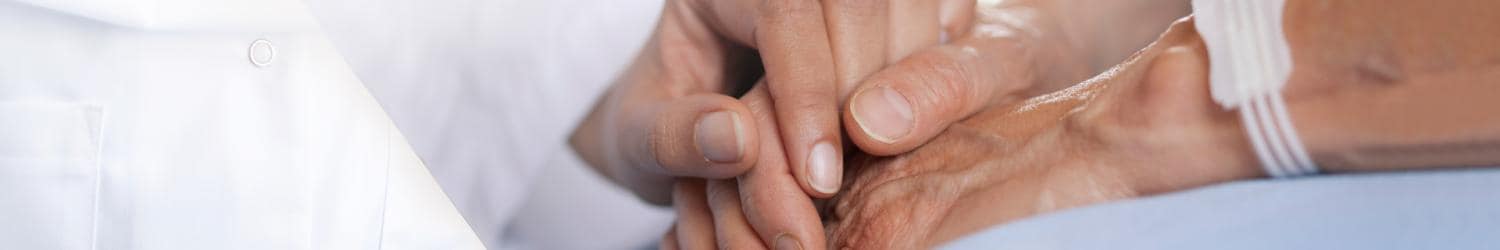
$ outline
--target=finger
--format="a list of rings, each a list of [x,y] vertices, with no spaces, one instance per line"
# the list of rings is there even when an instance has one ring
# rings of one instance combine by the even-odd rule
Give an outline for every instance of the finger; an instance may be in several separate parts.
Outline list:
[[[940,42],[945,44],[955,38],[966,37],[968,32],[972,29],[974,22],[977,1],[973,0],[943,0],[939,8],[940,22],[943,28],[940,38]]]
[[[767,0],[686,0],[682,1],[668,1],[668,5],[680,2],[687,4],[689,13],[678,13],[684,15],[696,15],[716,33],[733,42],[752,48],[758,48],[755,37],[756,29],[760,24],[761,16],[758,11],[766,5]]]
[[[746,218],[762,240],[777,249],[820,248],[824,246],[825,239],[817,212],[807,194],[797,186],[797,181],[792,174],[780,147],[782,144],[777,141],[776,118],[773,114],[777,107],[769,98],[769,94],[764,85],[759,85],[742,98],[756,116],[756,122],[768,129],[759,131],[759,136],[763,137],[762,154],[755,167],[745,175],[739,178],[739,188]]]
[[[842,159],[836,83],[834,81],[832,56],[820,3],[813,0],[770,0],[762,10],[756,39],[764,62],[769,93],[776,106],[777,127],[783,128],[780,134],[795,174],[800,179],[798,183],[808,194],[824,198],[836,192],[840,182],[842,169]]]
[[[829,40],[835,64],[836,76],[840,103],[847,99],[848,95],[866,76],[877,71],[887,64],[886,51],[886,37],[889,4],[887,0],[827,0],[823,2],[825,17],[827,23]]]
[[[709,93],[699,93],[662,101],[655,101],[639,108],[626,107],[627,112],[635,112],[636,117],[622,127],[621,135],[625,137],[617,146],[629,150],[623,151],[630,165],[638,167],[645,172],[666,175],[717,179],[728,178],[739,175],[752,165],[753,161],[745,161],[756,156],[758,139],[751,135],[756,128],[746,107],[739,101],[724,95]]]
[[[740,193],[734,180],[713,180],[707,182],[707,197],[714,221],[715,231],[719,249],[766,249],[765,245],[761,243],[760,239],[745,217],[740,200]]]
[[[853,94],[843,117],[851,140],[867,153],[878,155],[892,155],[902,153],[921,145],[954,122],[962,119],[990,104],[1014,99],[1004,93],[1017,93],[1031,85],[1033,69],[1028,68],[1031,64],[1016,42],[1002,38],[981,38],[972,36],[949,44],[931,48],[913,55],[870,76]]]
[[[682,248],[677,244],[676,230],[674,224],[672,227],[668,229],[658,243],[658,249],[663,250],[677,250]]]
[[[943,31],[940,16],[941,1],[927,0],[892,0],[889,2],[891,11],[888,21],[889,32],[887,33],[888,45],[886,62],[897,62],[914,52],[938,44]]]
[[[673,204],[678,216],[677,222],[674,226],[676,246],[682,249],[711,249],[715,246],[714,239],[714,222],[706,200],[704,180],[698,179],[681,178],[676,182],[673,192]]]
[[[825,197],[836,191],[840,182],[842,141],[840,137],[838,111],[838,89],[833,74],[834,67],[821,5],[815,0],[689,0],[690,9],[702,14],[713,29],[730,40],[760,50],[772,98],[783,108],[778,115],[778,126],[789,128],[782,134],[796,170],[794,174],[801,180],[798,185],[811,195]]]

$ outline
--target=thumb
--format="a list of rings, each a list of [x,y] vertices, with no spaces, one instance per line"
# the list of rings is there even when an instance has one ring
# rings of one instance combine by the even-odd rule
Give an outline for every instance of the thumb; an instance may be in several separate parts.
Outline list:
[[[957,121],[961,120],[991,104],[1009,100],[1004,98],[1030,87],[1033,80],[1030,60],[1025,60],[1024,48],[1013,41],[988,38],[968,38],[951,44],[934,47],[914,54],[867,78],[851,96],[843,117],[850,139],[863,150],[873,155],[893,155],[908,151],[924,143]]]
[[[696,93],[673,99],[655,101],[629,115],[634,117],[624,118],[629,122],[618,128],[621,139],[616,147],[624,150],[622,155],[629,165],[636,167],[638,171],[671,176],[717,179],[731,178],[744,172],[753,164],[758,152],[758,139],[754,135],[756,127],[747,107],[734,98],[716,93]]]
[[[690,94],[672,94],[644,84],[624,84],[595,106],[594,110],[576,130],[570,143],[580,156],[599,172],[618,184],[627,187],[643,199],[654,204],[670,204],[672,180],[676,177],[692,177],[712,179],[723,179],[737,176],[749,169],[758,157],[759,140],[755,136],[757,128],[746,106],[741,102],[725,95],[709,92],[701,92]]]

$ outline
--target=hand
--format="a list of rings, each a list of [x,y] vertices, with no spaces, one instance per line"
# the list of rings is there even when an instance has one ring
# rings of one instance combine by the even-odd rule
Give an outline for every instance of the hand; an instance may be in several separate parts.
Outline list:
[[[890,158],[861,157],[853,160],[845,191],[828,203],[828,230],[832,248],[897,249],[927,248],[989,226],[1052,211],[1233,180],[1253,178],[1260,174],[1235,114],[1218,108],[1208,97],[1206,53],[1189,20],[1175,25],[1160,41],[1109,73],[1071,88],[1027,100],[1020,104],[988,109],[947,129],[933,140],[911,152]]]
[[[735,181],[681,179],[675,189],[673,202],[679,214],[678,226],[671,232],[664,246],[694,248],[748,246],[765,247],[786,244],[808,247],[824,246],[823,234],[817,232],[819,220],[808,196],[785,188],[796,187],[797,180],[786,174],[791,171],[786,161],[777,124],[780,103],[771,102],[773,94],[767,90],[775,85],[757,85],[741,101],[750,106],[760,129],[758,136],[761,144],[757,150],[760,156],[748,173]],[[957,44],[926,51],[901,63],[899,67],[952,71],[956,69],[946,67],[961,66],[957,70],[973,72],[992,72],[981,69],[986,66],[1001,66],[1004,72],[1021,65],[1031,65],[1029,48],[1041,48],[1040,43],[1022,45],[1015,41],[1024,41],[1020,36],[1001,36],[995,32],[1012,32],[1014,28],[993,18],[983,22],[975,22],[990,33],[975,36],[963,35]],[[940,80],[959,80],[942,86],[925,86],[918,82],[906,85],[906,90],[919,90],[930,87],[948,87],[985,84],[1000,85],[1008,81],[1025,83],[1012,86],[1029,86],[1031,69],[1014,68],[1019,74],[977,74]],[[964,89],[982,89],[999,95],[1015,88],[979,87],[964,87]],[[928,96],[933,98],[924,103],[942,103],[953,99],[937,99],[943,96]],[[941,115],[964,116],[968,113],[950,112]],[[973,95],[971,100],[980,100],[990,95]],[[906,74],[889,77],[909,77],[918,75]],[[1061,65],[1054,68],[1075,68]],[[945,117],[952,120],[960,117]],[[961,51],[965,53],[943,53]]]
[[[809,196],[828,197],[835,193],[843,174],[838,104],[858,80],[904,54],[937,43],[944,30],[968,30],[960,25],[945,28],[944,24],[970,24],[973,0],[914,1],[779,1],[745,0],[670,0],[647,47],[569,139],[574,149],[597,170],[652,203],[667,204],[672,177],[727,178],[741,174],[758,160],[761,126],[754,123],[745,105],[731,97],[746,90],[763,75],[771,101],[783,107],[776,114],[778,127],[789,128],[780,131],[797,183]]]
[[[850,139],[866,153],[884,156],[902,153],[922,145],[952,124],[989,107],[1005,105],[1029,97],[1067,87],[1116,64],[1154,39],[1170,22],[1187,14],[1188,1],[1171,0],[1102,1],[1044,0],[991,1],[977,7],[977,17],[971,31],[957,33],[953,42],[917,52],[884,70],[870,76],[856,88],[842,115]]]
[[[745,209],[755,226],[767,243],[786,233],[817,246],[824,245],[810,197],[829,197],[841,183],[843,158],[837,105],[860,78],[911,51],[937,43],[943,30],[968,30],[962,26],[931,25],[935,23],[969,24],[972,0],[916,1],[830,1],[808,5],[812,1],[686,0],[669,1],[655,35],[635,62],[574,133],[569,144],[598,171],[652,203],[666,204],[674,177],[720,179],[741,175],[754,165],[757,169],[735,183],[746,187],[744,197],[763,196]],[[754,104],[737,102],[731,96],[755,85],[761,93],[755,100],[784,107],[753,116],[749,111]],[[758,78],[763,69],[765,81],[752,85],[746,81]]]
[[[921,51],[878,75],[879,79],[865,82],[874,87],[883,87],[887,84],[902,86],[902,90],[920,93],[970,93],[960,98],[940,95],[915,96],[925,111],[946,111],[939,113],[924,113],[921,128],[940,129],[948,123],[969,115],[985,106],[1019,99],[1014,97],[1042,91],[1036,89],[1059,88],[1064,84],[1035,84],[1039,82],[1074,82],[1086,76],[1079,60],[1061,56],[1070,49],[1042,40],[1062,38],[1036,35],[1043,30],[1048,34],[1062,34],[1046,22],[1021,18],[1044,20],[1037,10],[1025,5],[985,6],[984,17],[973,24],[979,32],[964,32],[955,43]],[[784,114],[773,110],[768,94],[758,86],[741,100],[752,106],[761,123],[761,141],[770,144],[759,147],[762,157],[750,173],[736,181],[708,181],[704,185],[693,179],[678,184],[674,197],[679,215],[678,228],[670,232],[667,246],[710,247],[715,246],[767,246],[784,239],[797,239],[801,242],[821,246],[822,236],[797,233],[781,234],[776,232],[804,232],[813,231],[800,228],[808,221],[815,221],[807,197],[786,191],[781,187],[761,183],[794,183],[790,177],[778,177],[788,172],[778,141],[774,114]],[[765,243],[741,240],[758,234]],[[904,139],[914,143],[926,139],[912,136]],[[1013,97],[1005,100],[984,101],[993,97]],[[1020,22],[1038,26],[1016,25]],[[914,80],[905,82],[892,82],[895,80]],[[735,193],[742,194],[736,200]]]
[[[738,179],[724,180],[704,180],[692,178],[680,178],[674,189],[673,204],[678,214],[677,224],[662,242],[663,249],[710,249],[714,247],[732,249],[777,247],[775,249],[788,249],[821,248],[825,241],[812,200],[798,188],[786,162],[776,128],[775,105],[769,99],[769,93],[764,85],[758,85],[743,97],[742,101],[750,107],[756,123],[766,128],[758,136],[765,140],[760,149],[762,153],[755,166]]]

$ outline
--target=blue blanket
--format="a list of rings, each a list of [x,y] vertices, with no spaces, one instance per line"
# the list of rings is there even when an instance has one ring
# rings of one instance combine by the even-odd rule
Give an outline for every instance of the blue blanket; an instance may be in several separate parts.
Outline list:
[[[1326,176],[1289,180],[1268,180],[1231,183],[1189,191],[1069,210],[1017,221],[968,236],[945,246],[951,249],[1500,249],[1500,169],[1472,169],[1465,170]]]

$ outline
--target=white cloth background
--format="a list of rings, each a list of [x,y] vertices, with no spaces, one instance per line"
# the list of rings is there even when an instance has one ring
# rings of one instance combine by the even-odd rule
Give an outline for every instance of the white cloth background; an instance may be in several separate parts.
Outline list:
[[[663,209],[652,207],[594,174],[564,147],[566,136],[647,39],[661,10],[662,0],[593,1],[589,0],[323,0],[307,2],[341,53],[392,118],[489,248],[586,249],[630,248],[650,245],[666,230],[672,216]]]
[[[590,172],[562,146],[567,133],[646,40],[661,7],[660,0],[605,1],[355,0],[215,0],[65,1],[23,0],[0,4],[0,53],[11,58],[0,63],[0,167],[6,192],[0,198],[5,225],[5,242],[20,248],[86,248],[94,242],[107,249],[231,249],[460,248],[476,232],[490,248],[592,249],[640,247],[654,242],[670,222],[670,213],[644,204]],[[268,39],[277,50],[269,67],[254,67],[246,50],[257,39]],[[445,198],[450,198],[475,232],[462,225]],[[433,176],[448,196],[439,195]]]
[[[38,0],[0,2],[0,64],[0,144],[0,249],[473,249],[483,247],[379,105],[350,70],[299,0],[257,0],[57,1]],[[251,43],[264,38],[276,47],[276,57],[264,68],[250,63]]]

